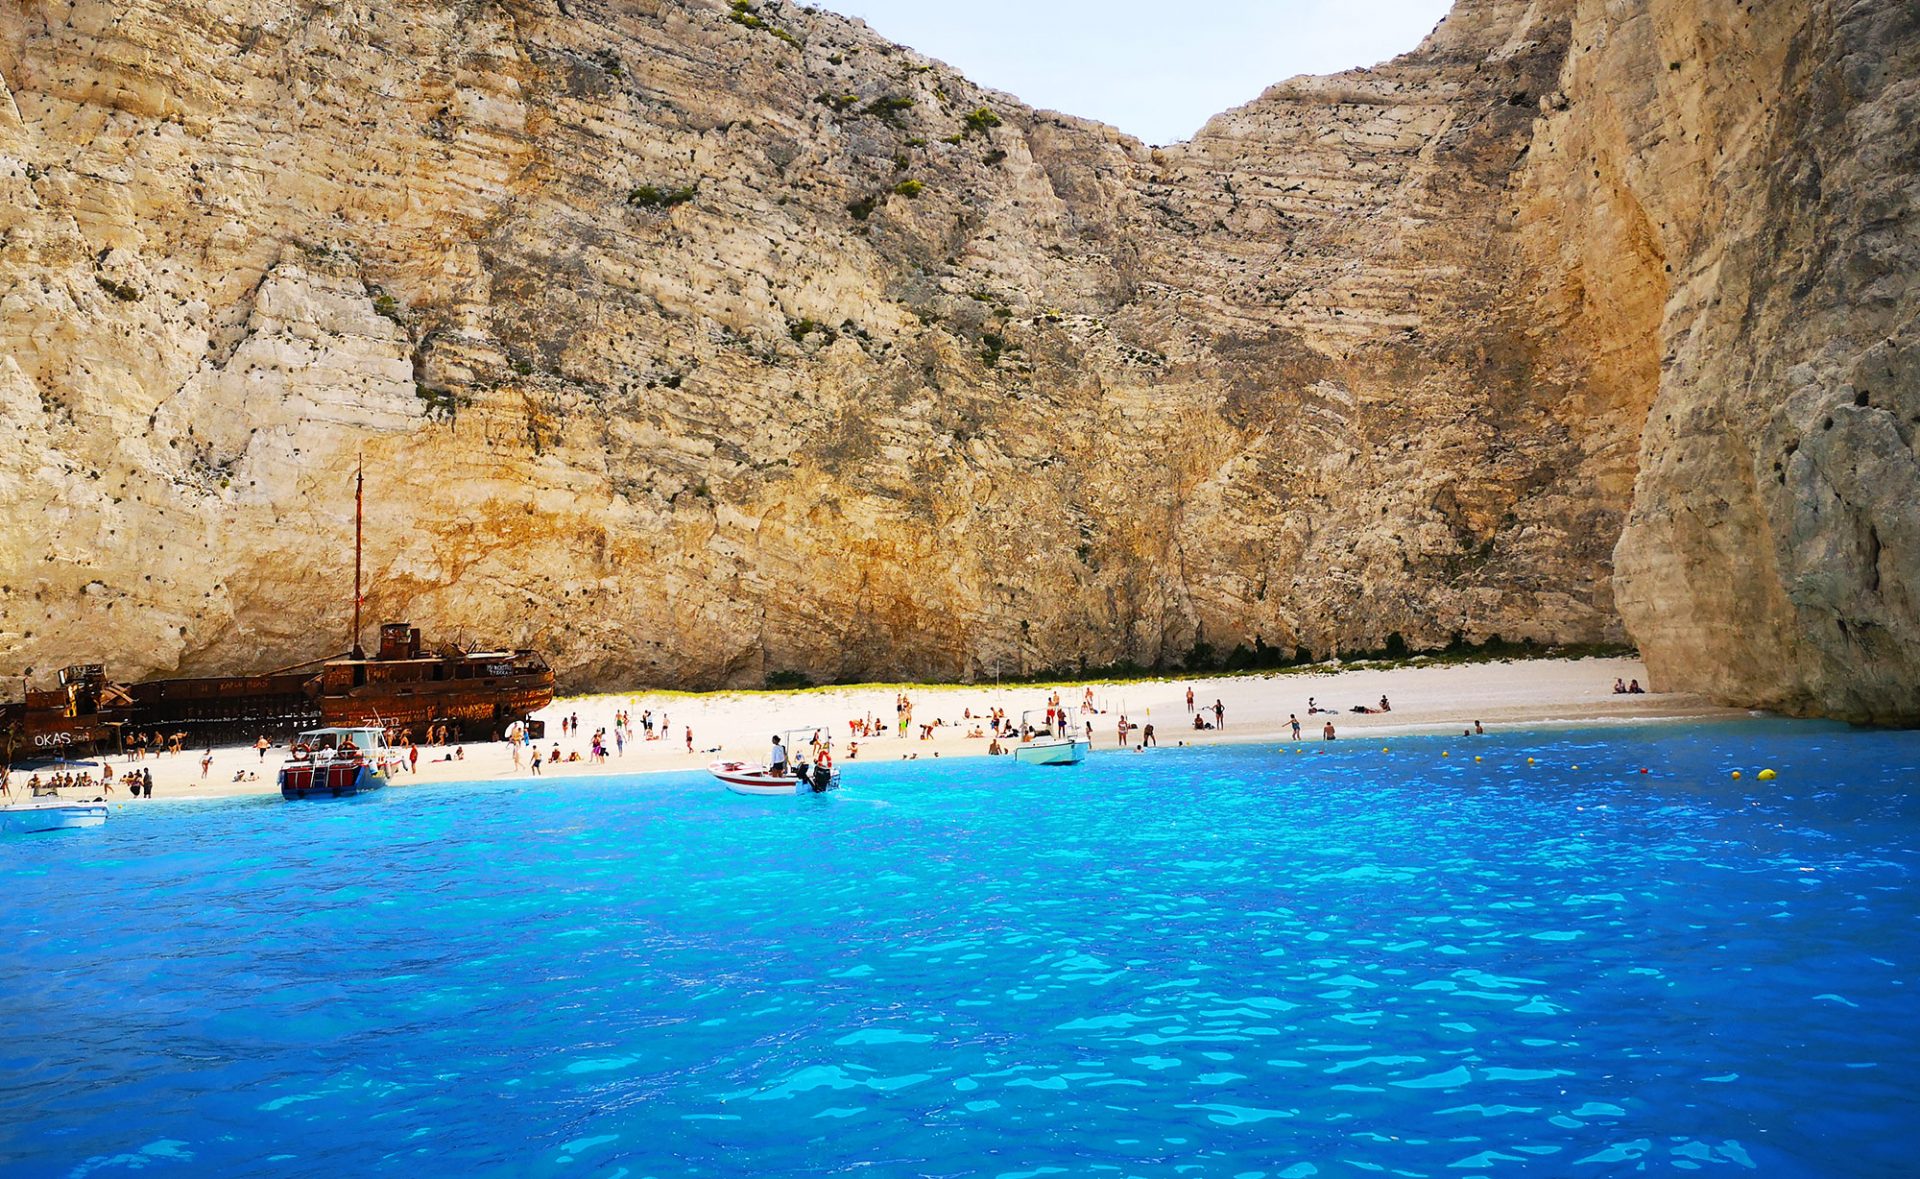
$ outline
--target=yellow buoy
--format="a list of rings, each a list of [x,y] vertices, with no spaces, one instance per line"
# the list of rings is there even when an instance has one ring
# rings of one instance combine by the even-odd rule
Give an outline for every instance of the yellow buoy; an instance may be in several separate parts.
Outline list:
[[[1442,756],[1444,758],[1451,756],[1448,751],[1443,751]]]
[[[1382,753],[1390,752],[1389,751],[1388,747],[1382,747]]]
[[[1527,757],[1527,764],[1531,765],[1535,763],[1535,759],[1531,757]]]
[[[1481,756],[1476,755],[1473,759],[1477,762],[1481,762],[1482,760]]]
[[[1576,770],[1580,769],[1579,765],[1576,764],[1571,766],[1571,769]]]
[[[1757,777],[1761,780],[1774,780],[1777,776],[1776,771],[1770,768],[1761,770]]]
[[[1736,770],[1732,772],[1732,777],[1735,781],[1741,778],[1741,772]]]

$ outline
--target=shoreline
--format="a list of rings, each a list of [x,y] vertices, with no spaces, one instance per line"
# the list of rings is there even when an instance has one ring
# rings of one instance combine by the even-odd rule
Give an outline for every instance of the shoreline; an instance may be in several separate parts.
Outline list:
[[[1612,682],[1648,678],[1637,658],[1590,657],[1463,664],[1059,684],[1060,699],[1077,710],[1082,692],[1093,690],[1097,712],[1090,717],[1095,752],[1117,748],[1121,715],[1138,725],[1154,724],[1159,747],[1268,743],[1320,744],[1322,724],[1331,719],[1341,740],[1446,734],[1481,720],[1489,731],[1726,719],[1752,715],[1684,694],[1615,695]],[[548,726],[539,748],[580,754],[581,760],[549,764],[539,778],[593,778],[701,771],[715,758],[761,759],[773,732],[819,727],[830,732],[841,771],[880,761],[987,756],[988,736],[970,737],[967,715],[999,706],[1016,725],[1022,710],[1044,708],[1053,685],[892,686],[680,693],[623,693],[561,698],[537,715]],[[132,760],[118,755],[108,760],[115,778],[132,768],[153,770],[156,802],[277,796],[277,772],[287,750],[280,742],[262,760],[251,745],[214,746],[211,767],[203,779],[199,767],[205,748]],[[536,779],[529,769],[516,770],[505,742],[464,745],[462,759],[452,760],[451,747],[421,747],[417,773],[394,774],[392,788]],[[587,736],[558,736],[560,718],[578,716],[585,733],[607,727],[618,709],[629,710],[635,737],[601,763],[587,762]],[[893,704],[901,692],[914,704],[911,734],[857,737],[858,756],[849,756],[848,720],[870,716],[893,727]],[[1184,700],[1190,686],[1198,708],[1223,702],[1225,728],[1193,731]],[[672,739],[644,740],[640,717],[647,710],[672,728]],[[1382,695],[1392,697],[1391,712],[1355,713],[1353,704],[1375,706]],[[932,739],[921,739],[921,724],[939,722]],[[1292,738],[1288,716],[1300,717],[1302,736]],[[135,806],[117,787],[109,802]],[[693,728],[695,753],[687,753],[685,731]],[[28,775],[15,771],[16,798]],[[1309,697],[1324,711],[1305,712]]]

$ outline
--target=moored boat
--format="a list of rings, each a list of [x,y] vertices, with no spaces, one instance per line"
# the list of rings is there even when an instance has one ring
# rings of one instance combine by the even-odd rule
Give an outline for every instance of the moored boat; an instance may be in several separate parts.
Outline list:
[[[324,727],[300,733],[278,775],[282,797],[288,800],[350,796],[385,787],[389,781],[390,762],[394,756],[380,727]]]
[[[32,833],[101,826],[106,822],[108,806],[103,800],[64,800],[56,797],[11,803],[0,807],[0,830],[10,833]]]
[[[1027,721],[1033,710],[1022,715],[1021,742],[1013,749],[1015,763],[1035,765],[1059,765],[1078,764],[1084,760],[1090,748],[1090,742],[1081,726],[1067,719],[1064,711],[1055,708],[1043,725],[1036,727]]]

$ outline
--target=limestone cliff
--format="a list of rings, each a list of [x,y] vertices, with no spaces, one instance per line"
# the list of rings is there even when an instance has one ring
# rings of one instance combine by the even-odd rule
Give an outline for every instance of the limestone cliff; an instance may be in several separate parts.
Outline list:
[[[572,684],[750,684],[783,669],[823,678],[987,675],[1056,665],[1178,662],[1196,643],[1338,650],[1495,635],[1583,642],[1636,636],[1663,683],[1806,710],[1917,716],[1915,654],[1910,362],[1895,341],[1914,304],[1898,276],[1911,204],[1911,28],[1892,1],[1860,4],[1465,0],[1419,51],[1375,69],[1281,84],[1182,145],[1152,150],[1105,127],[1024,107],[839,17],[771,2],[745,9],[715,0],[15,0],[0,15],[0,413],[16,443],[0,455],[0,671],[101,656],[121,675],[275,666],[344,646],[354,462],[368,463],[370,617],[408,617],[431,633],[538,643]]]

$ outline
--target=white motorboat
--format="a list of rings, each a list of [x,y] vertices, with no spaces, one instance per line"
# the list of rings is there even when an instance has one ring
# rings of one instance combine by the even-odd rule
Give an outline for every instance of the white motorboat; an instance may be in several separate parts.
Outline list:
[[[106,822],[108,804],[101,800],[84,801],[60,799],[56,797],[17,802],[0,807],[0,830],[10,833],[32,833],[101,826]]]
[[[1082,762],[1090,749],[1090,743],[1082,726],[1068,719],[1063,711],[1056,709],[1051,723],[1044,721],[1038,728],[1027,720],[1037,709],[1022,713],[1021,740],[1013,749],[1015,763],[1034,765],[1068,765]]]
[[[767,796],[795,795],[811,789],[811,782],[785,772],[774,773],[761,763],[730,761],[715,761],[709,765],[709,771],[733,792],[746,795]]]
[[[786,749],[793,750],[796,757],[803,746],[793,739],[799,735],[808,735],[807,747],[814,751],[815,761],[811,766],[800,760],[777,773],[764,763],[724,760],[709,763],[709,772],[734,793],[757,796],[779,796],[821,792],[838,787],[840,776],[831,754],[831,740],[826,726],[812,726],[785,732],[782,736]]]

